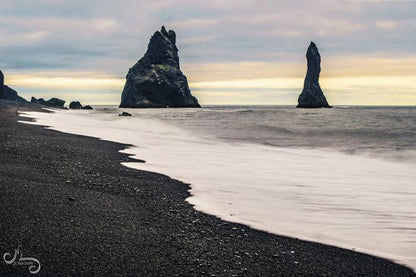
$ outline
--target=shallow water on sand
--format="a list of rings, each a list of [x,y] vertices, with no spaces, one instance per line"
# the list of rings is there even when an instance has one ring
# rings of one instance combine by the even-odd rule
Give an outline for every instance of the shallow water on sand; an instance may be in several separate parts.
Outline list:
[[[134,145],[124,151],[147,163],[125,163],[130,167],[162,173],[191,184],[192,197],[187,200],[199,210],[216,215],[224,219],[247,224],[253,227],[275,233],[346,247],[389,258],[416,268],[416,114],[416,108],[350,108],[303,110],[284,107],[214,107],[199,109],[128,110],[134,117],[119,117],[120,110],[106,107],[93,111],[60,111],[53,114],[30,112],[24,114],[37,119],[36,124],[49,126],[53,129],[65,132],[91,136]]]

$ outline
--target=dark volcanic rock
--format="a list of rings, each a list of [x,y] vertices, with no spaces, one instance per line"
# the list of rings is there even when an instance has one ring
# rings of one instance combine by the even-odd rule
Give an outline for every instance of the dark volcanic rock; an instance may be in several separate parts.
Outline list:
[[[120,114],[118,115],[120,116],[132,116],[130,113],[124,112]]]
[[[187,79],[181,71],[179,63],[178,50],[176,46],[176,36],[175,32],[171,30],[167,32],[164,26],[161,30],[154,33],[149,42],[147,51],[143,57],[130,69],[126,77],[126,82],[122,94],[120,107],[137,108],[185,107],[200,107],[196,98],[192,96],[188,84]]]
[[[34,103],[43,105],[51,107],[60,108],[64,108],[65,101],[57,98],[52,98],[47,101],[46,101],[42,98],[37,99],[34,97],[31,98],[31,103]]]
[[[85,106],[81,106],[83,105],[78,101],[72,101],[69,105],[69,109],[81,109],[92,110],[93,108],[89,105]]]
[[[69,109],[82,109],[82,106],[80,102],[78,101],[72,101],[69,105]]]
[[[57,98],[52,98],[46,102],[49,106],[50,105],[54,107],[64,108],[65,101]]]
[[[28,101],[18,95],[17,92],[6,85],[4,85],[4,76],[1,70],[0,72],[0,99],[4,99],[14,101],[23,103],[27,103]]]
[[[320,87],[319,82],[319,77],[321,69],[320,65],[321,59],[319,52],[314,42],[311,42],[306,54],[307,62],[307,73],[305,78],[303,90],[298,99],[298,104],[297,108],[320,108],[324,107],[329,109],[330,107]]]

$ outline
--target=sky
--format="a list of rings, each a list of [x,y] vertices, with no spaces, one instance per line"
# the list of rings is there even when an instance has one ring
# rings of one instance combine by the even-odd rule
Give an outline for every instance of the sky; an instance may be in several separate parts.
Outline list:
[[[199,0],[156,0],[152,1],[130,0],[117,1],[101,0],[0,0],[0,68],[5,75],[5,83],[18,91],[20,95],[28,99],[32,96],[45,98],[56,97],[69,101],[79,100],[84,104],[111,104],[118,105],[128,69],[145,53],[150,36],[163,25],[176,32],[182,72],[187,76],[192,93],[202,105],[221,104],[246,105],[296,105],[298,96],[302,90],[306,69],[306,50],[311,40],[318,45],[322,60],[320,85],[331,105],[416,105],[416,1],[345,1]]]

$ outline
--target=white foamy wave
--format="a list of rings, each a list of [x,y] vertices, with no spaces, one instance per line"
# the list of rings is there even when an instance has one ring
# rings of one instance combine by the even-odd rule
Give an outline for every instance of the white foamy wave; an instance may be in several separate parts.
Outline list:
[[[190,183],[192,196],[187,200],[199,210],[216,215],[226,220],[238,222],[266,231],[351,248],[393,259],[416,268],[416,188],[415,184],[416,172],[412,164],[345,154],[333,151],[295,149],[245,143],[231,143],[198,136],[158,120],[119,117],[115,114],[104,114],[81,111],[61,111],[53,114],[32,112],[27,112],[21,115],[37,119],[34,124],[46,125],[55,130],[134,145],[122,151],[147,163],[123,163],[129,167],[162,173],[176,179]]]

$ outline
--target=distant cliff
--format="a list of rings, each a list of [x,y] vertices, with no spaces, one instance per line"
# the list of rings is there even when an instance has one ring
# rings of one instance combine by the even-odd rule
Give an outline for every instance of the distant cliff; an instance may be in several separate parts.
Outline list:
[[[176,33],[171,30],[167,31],[163,26],[161,30],[154,33],[149,42],[147,51],[143,57],[130,69],[126,77],[126,82],[122,93],[120,107],[131,108],[150,108],[173,107],[200,107],[196,98],[192,96],[189,88],[187,79],[180,69],[178,51],[176,44]]]
[[[321,71],[321,67],[320,65],[321,61],[321,57],[317,48],[314,42],[311,42],[309,46],[306,54],[307,62],[307,71],[304,83],[304,88],[298,99],[298,104],[297,108],[323,108],[321,107],[330,108],[328,103],[319,84],[319,76]]]
[[[42,98],[36,99],[38,98],[32,97],[31,99],[31,103],[36,104],[38,104],[50,107],[65,109],[64,108],[65,101],[58,98],[52,98],[48,100],[47,101]]]
[[[17,92],[6,85],[4,85],[4,76],[1,70],[0,73],[0,99],[4,99],[14,101],[23,103],[27,103],[28,101],[23,98],[19,96]]]

